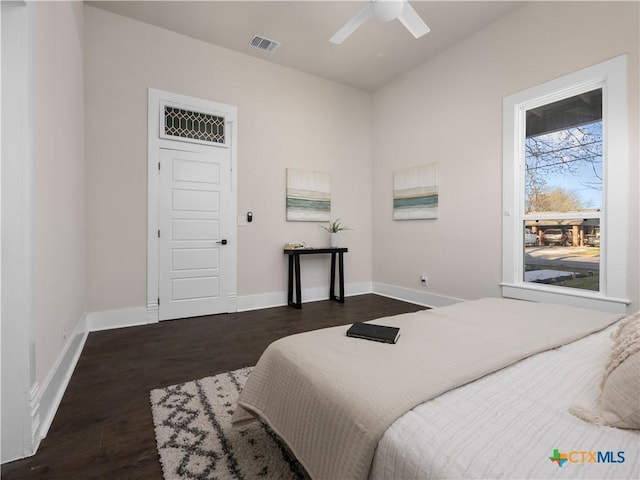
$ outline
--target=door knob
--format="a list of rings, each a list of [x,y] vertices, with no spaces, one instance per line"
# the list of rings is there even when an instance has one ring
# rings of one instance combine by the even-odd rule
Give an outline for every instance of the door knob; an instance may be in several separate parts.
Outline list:
[[[227,239],[222,239],[222,240],[215,242],[218,244],[226,245],[228,243]]]

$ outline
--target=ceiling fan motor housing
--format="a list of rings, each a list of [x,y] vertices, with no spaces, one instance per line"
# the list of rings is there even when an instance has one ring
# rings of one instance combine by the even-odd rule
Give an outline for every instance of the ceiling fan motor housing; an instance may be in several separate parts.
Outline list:
[[[373,6],[373,15],[379,20],[385,22],[393,20],[399,17],[403,10],[404,0],[372,0]]]

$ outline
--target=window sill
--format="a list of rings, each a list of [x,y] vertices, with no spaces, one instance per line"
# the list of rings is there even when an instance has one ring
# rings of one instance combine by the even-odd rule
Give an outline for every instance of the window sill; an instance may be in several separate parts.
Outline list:
[[[556,287],[550,287],[538,284],[524,283],[501,283],[503,297],[539,302],[556,303],[617,313],[626,313],[626,306],[632,302],[628,299],[624,299],[608,297],[598,293],[568,288]]]

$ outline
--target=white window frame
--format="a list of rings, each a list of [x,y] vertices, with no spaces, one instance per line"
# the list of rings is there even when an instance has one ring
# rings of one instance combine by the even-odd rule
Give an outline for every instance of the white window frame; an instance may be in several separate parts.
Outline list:
[[[627,296],[628,223],[628,148],[627,61],[626,54],[504,98],[503,103],[503,236],[502,240],[503,266],[501,287],[503,296],[533,301],[560,303],[623,313],[630,302]],[[599,88],[603,90],[603,208],[601,213],[600,260],[600,292],[579,289],[540,284],[523,281],[524,255],[524,237],[523,232],[525,216],[524,151],[526,110]],[[563,218],[563,215],[553,214],[553,218]],[[568,214],[572,219],[576,214]]]

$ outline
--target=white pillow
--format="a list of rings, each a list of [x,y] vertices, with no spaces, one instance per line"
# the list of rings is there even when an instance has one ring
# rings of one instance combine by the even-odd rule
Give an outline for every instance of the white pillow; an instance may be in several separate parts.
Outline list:
[[[581,407],[571,407],[571,413],[591,423],[626,429],[640,429],[640,311],[623,320],[616,331],[612,336],[614,343],[610,359],[605,368],[605,374],[600,385],[602,390],[598,409],[594,411]]]

